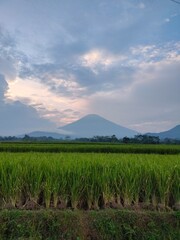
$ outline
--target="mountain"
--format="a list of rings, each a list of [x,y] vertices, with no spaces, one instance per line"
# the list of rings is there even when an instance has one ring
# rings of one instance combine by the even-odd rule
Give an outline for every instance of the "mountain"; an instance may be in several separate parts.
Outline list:
[[[39,137],[51,137],[55,139],[64,139],[66,135],[61,134],[53,132],[36,131],[26,134],[31,137],[36,137],[34,138]],[[19,136],[22,137],[24,137],[24,135]]]
[[[59,128],[59,129],[64,130],[71,133],[73,138],[78,137],[85,137],[104,136],[109,136],[116,135],[116,137],[121,138],[126,137],[124,136],[131,137],[132,137],[137,134],[137,132],[114,123],[100,116],[94,114],[90,114],[72,123],[71,123]]]
[[[177,125],[177,126],[167,131],[156,133],[147,133],[147,135],[152,136],[159,136],[160,139],[170,138],[171,139],[180,139],[180,125]]]

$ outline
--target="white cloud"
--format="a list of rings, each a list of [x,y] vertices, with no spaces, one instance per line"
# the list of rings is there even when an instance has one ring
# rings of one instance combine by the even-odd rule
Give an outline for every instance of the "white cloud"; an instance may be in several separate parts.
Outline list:
[[[166,23],[170,22],[170,18],[166,18],[165,21]]]
[[[124,61],[127,57],[123,55],[119,55],[119,54],[116,55],[107,51],[100,49],[93,49],[86,53],[81,56],[80,57],[80,61],[82,65],[83,66],[88,67],[93,71],[96,73],[98,73],[98,69],[101,69],[106,70],[113,65]]]
[[[141,3],[140,2],[138,6],[140,9],[144,9],[145,8],[145,4],[142,2]]]
[[[9,88],[6,94],[6,101],[20,101],[25,104],[33,106],[39,113],[43,118],[49,119],[56,123],[57,126],[65,124],[73,119],[78,117],[77,114],[78,111],[83,112],[83,109],[86,109],[87,105],[86,99],[70,97],[68,94],[68,96],[57,94],[51,91],[49,87],[36,79],[23,79],[17,78],[16,81],[9,83]],[[72,83],[69,83],[67,87],[72,91],[77,87],[77,83],[76,82]],[[75,109],[69,113],[69,121],[64,113],[68,109]],[[60,80],[57,84],[67,84],[67,81]]]
[[[37,2],[20,0],[0,1],[0,24],[10,33],[3,31],[0,27],[0,73],[4,75],[9,85],[9,90],[6,97],[12,101],[21,100],[26,106],[33,105],[40,115],[58,124],[68,122],[85,114],[93,111],[105,113],[106,117],[119,122],[123,121],[124,125],[130,124],[149,123],[162,122],[162,127],[168,121],[173,122],[177,121],[177,103],[179,99],[176,92],[178,88],[179,72],[178,68],[180,55],[179,30],[178,25],[179,15],[177,11],[177,5],[167,1],[145,1],[139,0],[115,1],[103,0],[93,4],[89,1],[80,0],[76,1],[57,1],[41,0]],[[161,109],[165,109],[160,120],[156,118]],[[171,120],[167,120],[168,112]],[[154,122],[151,116],[155,118]]]
[[[180,61],[179,48],[174,48],[180,45],[172,43],[171,48],[169,44],[168,50],[163,45],[160,49],[156,46],[151,47],[147,46],[136,48],[132,55],[138,55],[139,59],[136,63],[136,69],[132,76],[133,80],[131,83],[120,88],[112,89],[111,92],[100,92],[90,97],[91,107],[91,111],[96,113],[99,111],[104,117],[113,116],[116,122],[143,132],[155,131],[156,132],[165,130],[179,124],[180,114],[180,97],[179,93],[180,85],[179,79],[180,73]],[[148,53],[155,50],[159,53],[154,59],[153,61],[150,61],[151,58]],[[102,107],[106,105],[106,109]],[[164,48],[166,51],[162,51]]]
[[[122,121],[130,126],[134,123],[138,127],[138,121],[141,121],[140,117],[146,116],[146,122],[150,122],[151,116],[156,113],[168,102],[172,109],[171,101],[168,95],[168,91],[173,92],[172,99],[176,96],[178,102],[178,96],[173,91],[177,89],[178,85],[177,78],[174,74],[178,72],[178,66],[180,59],[180,42],[168,43],[162,46],[152,45],[141,45],[132,47],[124,54],[114,54],[109,51],[98,49],[93,49],[79,57],[79,64],[76,65],[75,71],[70,72],[71,69],[60,70],[56,72],[57,67],[55,65],[55,72],[42,72],[46,69],[46,65],[42,67],[43,71],[34,76],[27,78],[16,78],[16,81],[9,83],[9,89],[7,94],[7,98],[13,100],[19,100],[27,104],[33,104],[42,117],[50,119],[58,125],[62,125],[70,122],[87,113],[96,111],[98,104],[94,106],[94,100],[101,102],[102,98],[106,106],[111,105],[110,112],[116,117],[118,107],[116,102],[125,106],[129,106],[129,110],[132,114],[135,108],[137,110],[139,118],[130,114],[132,121],[127,120],[127,117]],[[80,83],[81,72],[76,76],[77,71],[88,68],[94,73],[94,89],[90,92],[90,82],[83,82],[84,86]],[[173,75],[175,89],[170,87],[172,79],[170,80]],[[163,92],[161,92],[161,86],[165,86]],[[149,106],[149,114],[145,110]],[[66,109],[72,110],[66,114]],[[141,102],[145,105],[140,107]],[[101,89],[97,88],[99,83]],[[126,110],[121,107],[122,112]],[[142,125],[148,130],[146,125]],[[98,108],[102,111],[103,107]],[[175,100],[171,100],[174,104]],[[124,116],[128,116],[125,112]],[[116,110],[111,110],[115,107]]]
[[[3,75],[0,74],[0,134],[1,136],[6,135],[14,135],[27,133],[31,131],[38,130],[50,130],[55,129],[55,125],[53,123],[48,120],[44,119],[39,116],[37,111],[32,107],[22,103],[23,102],[17,101],[5,101],[6,92],[8,89],[8,85]]]

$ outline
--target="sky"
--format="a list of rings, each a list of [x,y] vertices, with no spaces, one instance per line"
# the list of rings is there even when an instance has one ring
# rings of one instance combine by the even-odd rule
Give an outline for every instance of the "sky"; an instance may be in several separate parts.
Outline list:
[[[68,124],[88,114],[97,114],[120,125],[136,130],[143,133],[164,131],[180,124],[180,12],[180,4],[169,0],[42,0],[0,0],[0,135],[14,135],[31,132],[36,130],[57,131],[58,127]]]

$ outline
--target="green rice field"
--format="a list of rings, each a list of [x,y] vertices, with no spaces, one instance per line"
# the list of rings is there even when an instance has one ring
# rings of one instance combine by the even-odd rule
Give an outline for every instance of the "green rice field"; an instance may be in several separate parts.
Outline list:
[[[47,152],[51,153],[70,152],[74,153],[75,152],[84,153],[88,152],[97,153],[133,153],[160,154],[180,154],[180,145],[169,145],[159,144],[155,145],[151,144],[133,144],[101,143],[76,143],[72,142],[66,143],[68,142],[54,143],[21,143],[23,142],[12,143],[0,142],[0,152]]]
[[[52,208],[59,209],[102,209],[107,208],[124,209],[142,209],[166,211],[174,210],[178,209],[180,202],[180,154],[167,155],[157,154],[101,153],[67,153],[15,152],[0,152],[0,205],[1,209],[11,208],[26,209]]]
[[[179,235],[180,211],[180,145],[150,145],[91,143],[70,143],[0,143],[0,239],[14,239],[83,240],[109,240],[116,239],[163,240],[168,239],[177,240]]]

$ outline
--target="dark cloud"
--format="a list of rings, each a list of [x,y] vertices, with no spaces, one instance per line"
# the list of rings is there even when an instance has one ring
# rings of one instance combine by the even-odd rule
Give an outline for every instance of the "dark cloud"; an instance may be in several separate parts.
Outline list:
[[[40,118],[37,112],[34,108],[25,105],[18,101],[14,101],[16,102],[8,103],[4,103],[0,102],[0,135],[14,135],[26,133],[36,130],[49,130],[54,128],[54,126],[50,121]]]
[[[9,50],[14,47],[15,47],[15,42],[14,40],[8,32],[0,25],[0,47],[1,53],[2,55],[4,51],[5,52]]]
[[[55,127],[53,123],[40,117],[37,112],[33,107],[25,105],[19,101],[11,102],[5,102],[4,100],[4,96],[8,88],[8,85],[3,75],[1,73],[0,76],[0,136],[5,135],[14,135],[21,134],[40,129],[43,130],[51,129]]]
[[[7,91],[8,87],[8,85],[6,81],[5,80],[4,76],[1,74],[0,75],[0,101],[3,101],[5,92]]]
[[[14,50],[15,46],[15,42],[9,34],[0,26],[0,72],[6,76],[8,78],[14,78],[16,74],[16,70],[14,65],[15,65],[16,60],[14,54],[16,55]]]
[[[4,27],[0,29],[0,73],[4,75],[0,78],[0,98],[3,99],[8,86],[4,83],[3,76],[8,81],[12,81],[18,77],[24,80],[31,80],[41,82],[42,86],[48,86],[48,90],[57,96],[73,100],[95,98],[89,103],[91,111],[98,112],[98,108],[108,119],[111,115],[119,122],[134,124],[143,120],[148,122],[154,119],[168,119],[168,114],[172,114],[172,119],[178,119],[179,87],[179,62],[175,62],[179,51],[178,41],[180,36],[179,27],[180,9],[171,1],[141,0],[101,0],[51,1],[47,0],[33,1],[15,0],[10,3],[5,1],[0,3],[0,24]],[[48,110],[41,106],[35,105],[36,109],[51,119],[77,118],[80,113],[70,107],[70,111],[62,110]],[[20,103],[16,102],[10,106],[17,110],[20,104],[24,112],[26,107]],[[163,62],[172,57],[168,65]],[[85,56],[89,56],[90,62],[86,61]],[[35,112],[31,114],[37,119]],[[93,53],[97,54],[97,60]],[[30,107],[30,111],[35,108]]]
[[[137,70],[134,77],[135,82],[130,85],[128,89],[118,89],[113,91],[111,95],[105,93],[99,96],[98,95],[94,95],[91,101],[91,112],[100,112],[104,116],[113,116],[115,121],[127,126],[138,129],[144,132],[165,130],[179,124],[180,114],[180,104],[179,106],[180,98],[179,91],[180,87],[179,74],[180,76],[179,60],[168,61],[164,59],[160,62],[147,64]],[[106,109],[102,107],[106,105]]]
[[[162,27],[165,15],[174,10],[170,4],[168,12],[161,4],[154,1],[117,1],[95,1],[91,2],[79,0],[68,2],[64,1],[60,6],[56,1],[50,4],[46,0],[44,8],[48,17],[50,27],[52,31],[52,36],[47,36],[52,40],[44,49],[48,55],[50,61],[42,64],[24,64],[21,69],[20,76],[24,78],[31,77],[36,77],[49,86],[51,90],[62,95],[70,96],[85,96],[108,89],[119,88],[129,84],[133,81],[133,75],[136,70],[133,66],[122,66],[121,63],[114,65],[107,69],[96,66],[97,74],[89,68],[82,65],[79,61],[79,57],[94,49],[98,49],[107,50],[113,54],[127,54],[130,47],[143,44],[156,43],[160,37],[159,32]],[[69,88],[69,84],[72,80],[76,82],[84,89],[81,91]],[[65,80],[68,84],[54,83],[53,78]],[[36,12],[40,12],[43,18],[45,17],[40,8],[41,4],[36,6]],[[157,7],[161,7],[161,15]],[[38,17],[36,13],[34,18]]]

